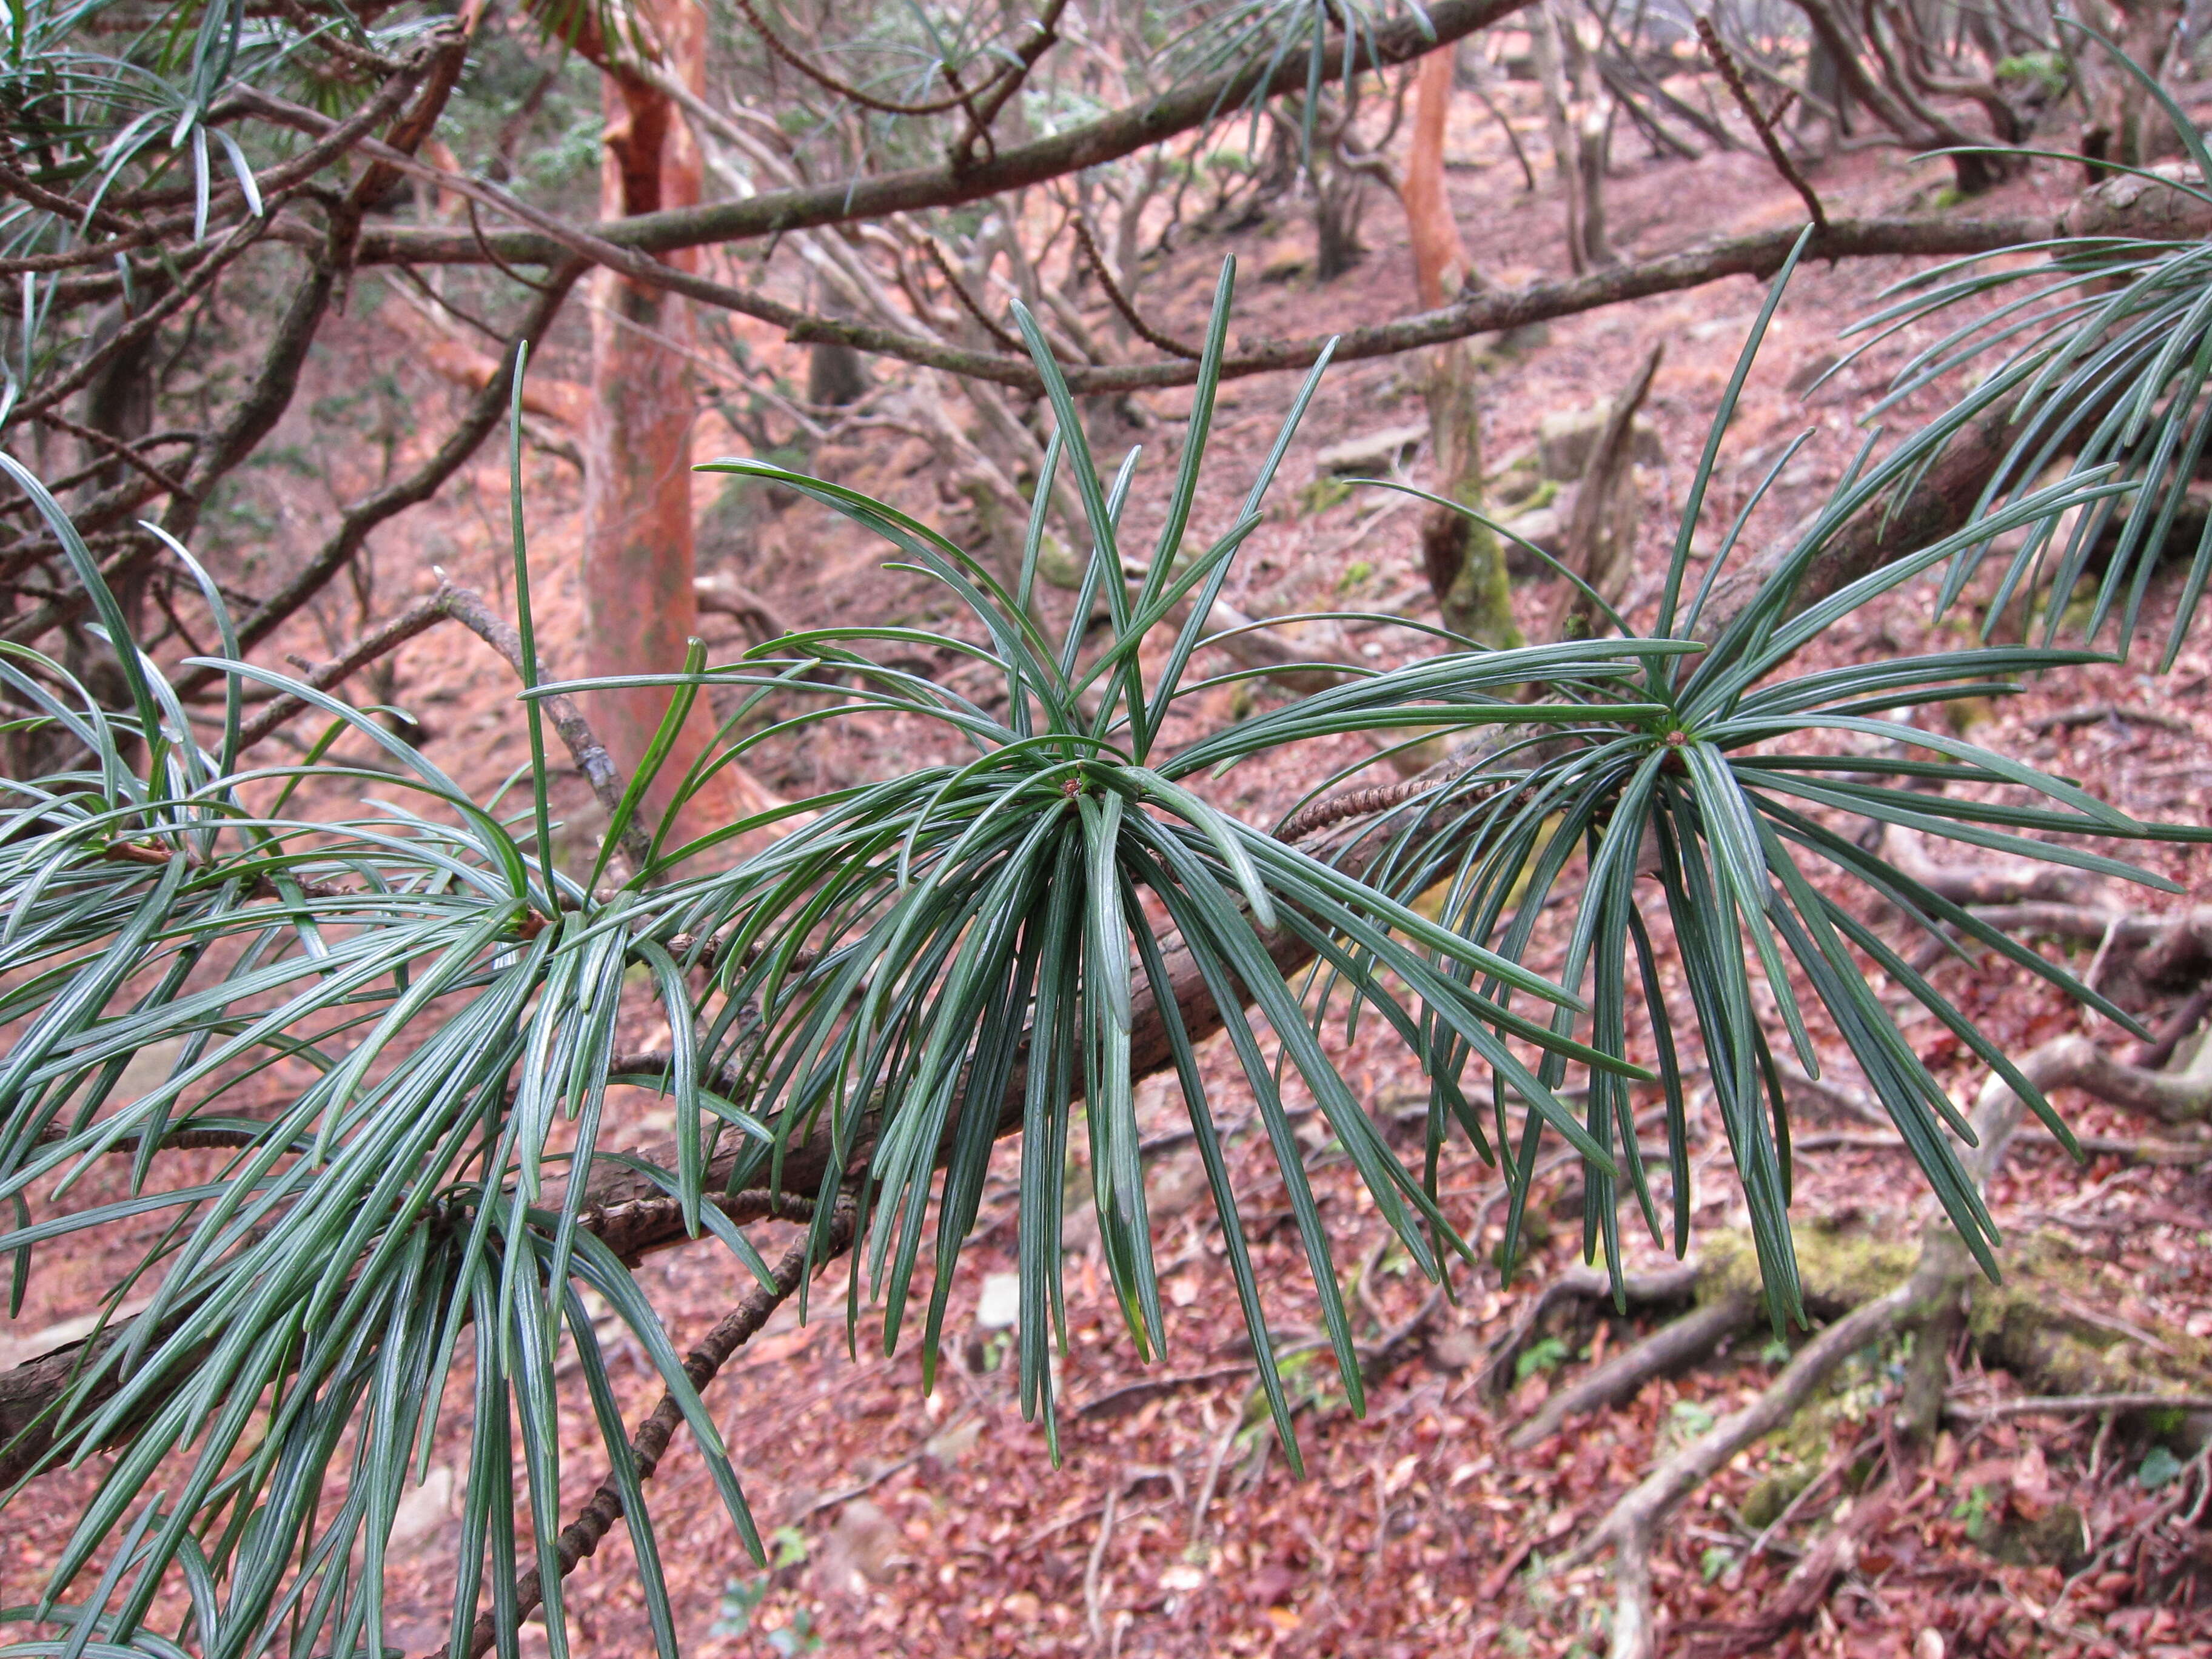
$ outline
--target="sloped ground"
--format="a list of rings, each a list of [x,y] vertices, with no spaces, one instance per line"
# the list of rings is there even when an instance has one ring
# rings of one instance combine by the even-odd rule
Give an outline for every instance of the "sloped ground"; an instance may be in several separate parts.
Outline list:
[[[879,1308],[860,1307],[857,1356],[845,1351],[842,1267],[818,1283],[806,1325],[787,1309],[709,1393],[779,1560],[754,1571],[682,1440],[650,1490],[688,1653],[750,1654],[1589,1654],[1602,1650],[1611,1594],[1603,1564],[1553,1565],[1650,1462],[1765,1384],[1784,1353],[1762,1334],[1523,1452],[1504,1437],[1553,1387],[1639,1334],[1631,1319],[1572,1321],[1524,1353],[1498,1399],[1482,1386],[1491,1347],[1579,1254],[1579,1176],[1564,1163],[1540,1182],[1534,1257],[1510,1287],[1486,1268],[1437,1297],[1395,1251],[1346,1164],[1315,1128],[1307,1160],[1364,1332],[1389,1350],[1356,1419],[1324,1362],[1297,1368],[1304,1480],[1250,1425],[1242,1326],[1204,1187],[1188,1146],[1164,1145],[1151,1170],[1171,1352],[1149,1372],[1135,1366],[1083,1222],[1071,1222],[1060,1471],[1017,1409],[997,1279],[1013,1267],[1012,1154],[1005,1153],[953,1301],[946,1364],[925,1399],[914,1343],[881,1357]],[[1813,1623],[1777,1650],[1841,1655],[2196,1653],[2212,1642],[2201,1468],[2087,1419],[2019,1418],[1947,1429],[1920,1483]],[[1675,1516],[1654,1566],[1671,1650],[1756,1618],[1798,1554],[1834,1522],[1902,1385],[1900,1352],[1862,1354],[1828,1406],[1737,1462]],[[1657,570],[1713,407],[1760,296],[1745,278],[1551,325],[1548,341],[1496,356],[1488,383],[1488,452],[1500,462],[1531,443],[1542,416],[1612,395],[1652,343],[1668,349],[1649,407],[1666,459],[1643,473],[1642,569]],[[2131,1342],[2212,1338],[2212,1186],[2202,1164],[2099,1158],[2081,1170],[2025,1136],[1992,1194],[1998,1220],[2070,1239],[2073,1295]],[[1977,738],[2061,771],[2133,813],[2202,823],[2211,780],[2212,656],[2200,641],[2162,681],[2136,663],[2088,669],[1971,713]],[[1378,362],[1331,374],[1230,593],[1255,615],[1393,600],[1420,586],[1412,516],[1380,495],[1297,499],[1321,447],[1421,415],[1405,365]],[[1753,522],[1752,544],[1821,495],[1856,447],[1850,422],[1910,342],[1893,343],[1805,403],[1790,389],[1905,264],[1866,261],[1799,273],[1729,434],[1707,522],[1732,518],[1780,444],[1808,425],[1819,434]],[[1328,288],[1255,279],[1295,226],[1183,240],[1139,294],[1147,313],[1188,337],[1223,251],[1245,259],[1237,331],[1289,335],[1413,310],[1412,276],[1394,204],[1376,201],[1365,264]],[[843,528],[793,507],[723,546],[729,566],[795,624],[921,617],[938,602]],[[1748,153],[1650,163],[1624,126],[1611,212],[1622,251],[1660,252],[1717,229],[1791,222],[1797,199]],[[486,786],[523,757],[504,667],[456,630],[414,643],[389,694],[428,722],[432,754]],[[1556,200],[1523,194],[1496,131],[1471,104],[1453,134],[1455,202],[1483,275],[1506,283],[1564,269]],[[1832,1142],[1800,1152],[1796,1206],[1882,1240],[1910,1239],[1932,1211],[1907,1160],[1845,1116],[1798,1126]],[[432,561],[504,603],[503,464],[494,460],[386,542],[378,568],[388,593]],[[395,1639],[418,1654],[438,1646],[461,1425],[449,1420],[397,1583]],[[1231,1137],[1273,1323],[1292,1341],[1319,1324],[1264,1136]],[[769,781],[793,793],[915,762],[931,739],[860,716],[762,758]],[[574,629],[574,473],[542,455],[531,465],[533,587],[556,661]],[[1226,391],[1197,534],[1223,529],[1295,387],[1277,376]],[[2085,1024],[2039,981],[1986,960],[1944,987],[2016,1053]],[[651,1643],[620,1532],[568,1582],[579,1652],[642,1654]],[[682,1348],[744,1292],[740,1269],[706,1244],[650,1259],[641,1273]],[[941,518],[929,470],[896,430],[862,428],[815,458],[823,473]],[[1958,636],[1911,592],[1872,607],[1807,654],[1812,667],[1942,647]],[[49,1477],[0,1556],[6,1601],[30,1599],[91,1472]],[[1875,151],[1814,175],[1832,212],[1903,211],[1945,176]],[[1263,823],[1359,750],[1345,743],[1250,764],[1223,782],[1222,802]],[[1414,1068],[1369,1024],[1339,1062],[1375,1114],[1393,1123],[1424,1097]],[[1744,1218],[1715,1115],[1692,1095],[1698,1238],[1712,1241]],[[1461,1149],[1446,1167],[1445,1209],[1485,1253],[1502,1224],[1500,1180]],[[14,1330],[31,1333],[87,1308],[114,1264],[89,1248],[29,1304]],[[2016,1546],[2024,1524],[2070,1505],[2083,1537],[2039,1563]],[[2148,908],[2212,897],[2212,861],[2157,848],[2142,859],[2190,890]],[[1909,1033],[1959,1099],[1983,1080],[1945,1032]],[[1987,201],[1996,212],[2057,204],[2073,180],[2041,169]],[[571,1514],[603,1472],[580,1413],[565,1464]],[[1250,1109],[1218,1042],[1203,1058],[1225,1121]],[[2172,1134],[2077,1100],[2075,1123],[2112,1138]],[[1159,456],[1132,505],[1133,544],[1146,544],[1167,466]],[[614,1359],[634,1416],[658,1394],[642,1355]],[[1155,1079],[1139,1097],[1149,1130],[1169,1141],[1180,1103]],[[1828,1477],[1764,1537],[1777,1489]],[[2005,1376],[1954,1376],[1964,1402],[2018,1391]],[[1419,647],[1384,630],[1358,635],[1392,655]],[[1634,1229],[1632,1269],[1668,1259]],[[390,349],[374,320],[361,322],[359,350]],[[320,658],[328,640],[301,629],[291,647]],[[652,1135],[653,1103],[637,1100],[635,1138]],[[2155,624],[2174,603],[2170,577],[2153,599]],[[581,785],[557,805],[586,823]],[[1202,717],[1235,716],[1224,690]]]

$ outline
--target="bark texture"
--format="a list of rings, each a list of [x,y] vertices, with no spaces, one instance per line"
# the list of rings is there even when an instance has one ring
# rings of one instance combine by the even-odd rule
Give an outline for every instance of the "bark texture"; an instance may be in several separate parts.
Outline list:
[[[692,333],[689,301],[663,289],[604,270],[593,276],[592,396],[584,428],[585,480],[582,568],[586,674],[600,676],[678,672],[696,626],[690,444],[696,404],[684,352]],[[696,206],[701,198],[701,155],[669,97],[642,78],[611,65],[604,73],[603,212],[620,218]],[[592,715],[620,769],[635,776],[670,705],[665,689],[646,687],[592,694]],[[641,16],[673,75],[696,90],[704,76],[705,14],[696,0],[656,0]],[[779,804],[756,780],[726,766],[684,805],[680,831],[702,834]],[[672,808],[674,790],[714,738],[712,712],[702,697],[646,798],[656,817]],[[696,263],[696,254],[684,250],[668,256],[678,266]],[[757,832],[740,846],[767,839]]]
[[[1479,283],[1451,210],[1444,179],[1443,158],[1454,77],[1454,50],[1443,46],[1424,58],[1419,73],[1412,145],[1400,192],[1408,221],[1419,301],[1425,310],[1437,310]],[[1424,565],[1446,627],[1496,648],[1521,644],[1503,550],[1494,532],[1446,508],[1430,507],[1419,529]],[[1473,508],[1481,507],[1480,409],[1474,351],[1463,338],[1432,348],[1423,368],[1437,493]]]

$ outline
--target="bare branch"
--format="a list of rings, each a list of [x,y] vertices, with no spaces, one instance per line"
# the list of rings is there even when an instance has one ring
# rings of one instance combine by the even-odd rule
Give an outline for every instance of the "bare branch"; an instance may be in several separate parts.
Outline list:
[[[1696,25],[1698,37],[1713,59],[1728,89],[1752,124],[1777,171],[1801,197],[1815,227],[1825,231],[1829,223],[1822,203],[1786,153],[1774,130],[1772,118],[1760,107],[1750,91],[1733,56],[1722,40],[1710,17],[1700,15]]]
[[[1121,289],[1092,238],[1087,225],[1079,216],[1073,223],[1077,242],[1112,306],[1138,336],[1157,349],[1173,356],[1195,362],[1202,356],[1199,350],[1159,331],[1146,323]]]
[[[771,1285],[758,1286],[720,1322],[686,1358],[683,1369],[695,1389],[703,1390],[733,1355],[801,1285],[811,1265],[818,1266],[843,1254],[852,1243],[854,1219],[850,1206],[841,1205],[830,1222],[827,1249],[812,1255],[806,1239],[795,1243],[778,1263]],[[556,1553],[560,1575],[564,1577],[582,1560],[592,1555],[625,1510],[611,1474],[574,1521],[560,1534]],[[640,1482],[652,1479],[683,1419],[682,1409],[672,1394],[665,1393],[637,1431],[629,1449]],[[521,1576],[515,1587],[515,1618],[524,1619],[543,1603],[544,1587],[539,1568],[534,1566]],[[499,1628],[492,1613],[480,1614],[463,1650],[468,1659],[479,1659],[496,1644]],[[812,1214],[811,1204],[786,1198],[778,1200],[775,1213],[785,1218],[803,1219]]]
[[[520,639],[514,628],[490,611],[479,593],[443,580],[434,592],[305,676],[305,683],[315,690],[331,690],[365,666],[445,620],[456,621],[489,644],[520,675],[523,668]],[[624,786],[617,768],[573,699],[560,692],[544,696],[542,705],[599,802],[611,814],[621,803]],[[312,705],[295,695],[285,692],[274,699],[240,729],[240,750],[260,742]],[[623,835],[624,851],[641,865],[649,854],[649,842],[635,824]]]
[[[1208,125],[1253,100],[1307,89],[1309,68],[1304,53],[1278,62],[1255,62],[1232,72],[1183,85],[1144,103],[1032,143],[1010,148],[973,165],[923,167],[632,216],[592,227],[592,233],[617,244],[649,252],[772,236],[802,228],[883,219],[895,213],[973,202],[1098,166]],[[1425,8],[1428,30],[1410,15],[1361,34],[1349,52],[1340,37],[1328,41],[1317,59],[1322,82],[1401,64],[1474,33],[1520,10],[1528,0],[1437,0]],[[362,262],[472,263],[483,257],[466,234],[394,225],[363,235]],[[541,233],[524,231],[495,238],[499,255],[513,263],[552,263],[559,246]]]
[[[357,503],[345,514],[338,529],[300,572],[239,625],[241,647],[251,647],[272,633],[337,574],[383,522],[434,495],[475,453],[487,436],[504,422],[507,410],[515,351],[511,343],[498,368],[477,394],[465,416],[440,449],[415,471]],[[543,340],[568,292],[585,268],[581,261],[571,261],[556,272],[514,334],[515,340]],[[181,680],[179,690],[189,696],[212,680],[212,670]]]

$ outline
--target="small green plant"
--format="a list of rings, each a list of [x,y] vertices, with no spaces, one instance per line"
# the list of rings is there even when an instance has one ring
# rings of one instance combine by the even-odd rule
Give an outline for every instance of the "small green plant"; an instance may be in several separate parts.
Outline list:
[[[2138,1468],[2137,1480],[2139,1485],[2144,1491],[2157,1491],[2180,1475],[2185,1465],[2170,1449],[2161,1443],[2152,1447],[2143,1458]]]
[[[1686,1442],[1703,1435],[1711,1428],[1716,1419],[1711,1411],[1698,1401],[1679,1399],[1669,1407],[1668,1430],[1677,1441]]]
[[[1524,1382],[1531,1376],[1551,1373],[1563,1365],[1571,1355],[1567,1344],[1558,1336],[1547,1336],[1529,1345],[1516,1356],[1514,1369],[1516,1383]]]
[[[726,1637],[753,1637],[763,1642],[780,1659],[791,1659],[821,1650],[824,1643],[813,1627],[811,1611],[804,1607],[794,1607],[787,1623],[772,1628],[760,1628],[757,1616],[772,1588],[772,1579],[765,1576],[750,1579],[732,1579],[726,1583],[720,1601],[718,1617],[710,1626],[710,1634]]]
[[[1991,1492],[1988,1486],[1978,1484],[1972,1486],[1954,1504],[1951,1511],[1952,1518],[1964,1521],[1967,1537],[1978,1542],[1988,1532],[1994,1507]]]

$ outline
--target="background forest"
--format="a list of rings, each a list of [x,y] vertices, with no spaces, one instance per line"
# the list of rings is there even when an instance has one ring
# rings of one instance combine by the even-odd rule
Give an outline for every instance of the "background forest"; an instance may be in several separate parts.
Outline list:
[[[2208,18],[2161,0],[961,0],[411,5],[21,0],[0,72],[0,1458],[6,1651],[77,1655],[1531,1654],[2185,1655],[2212,1645],[2211,656],[2198,611],[2212,564],[2212,160],[2202,135]]]

